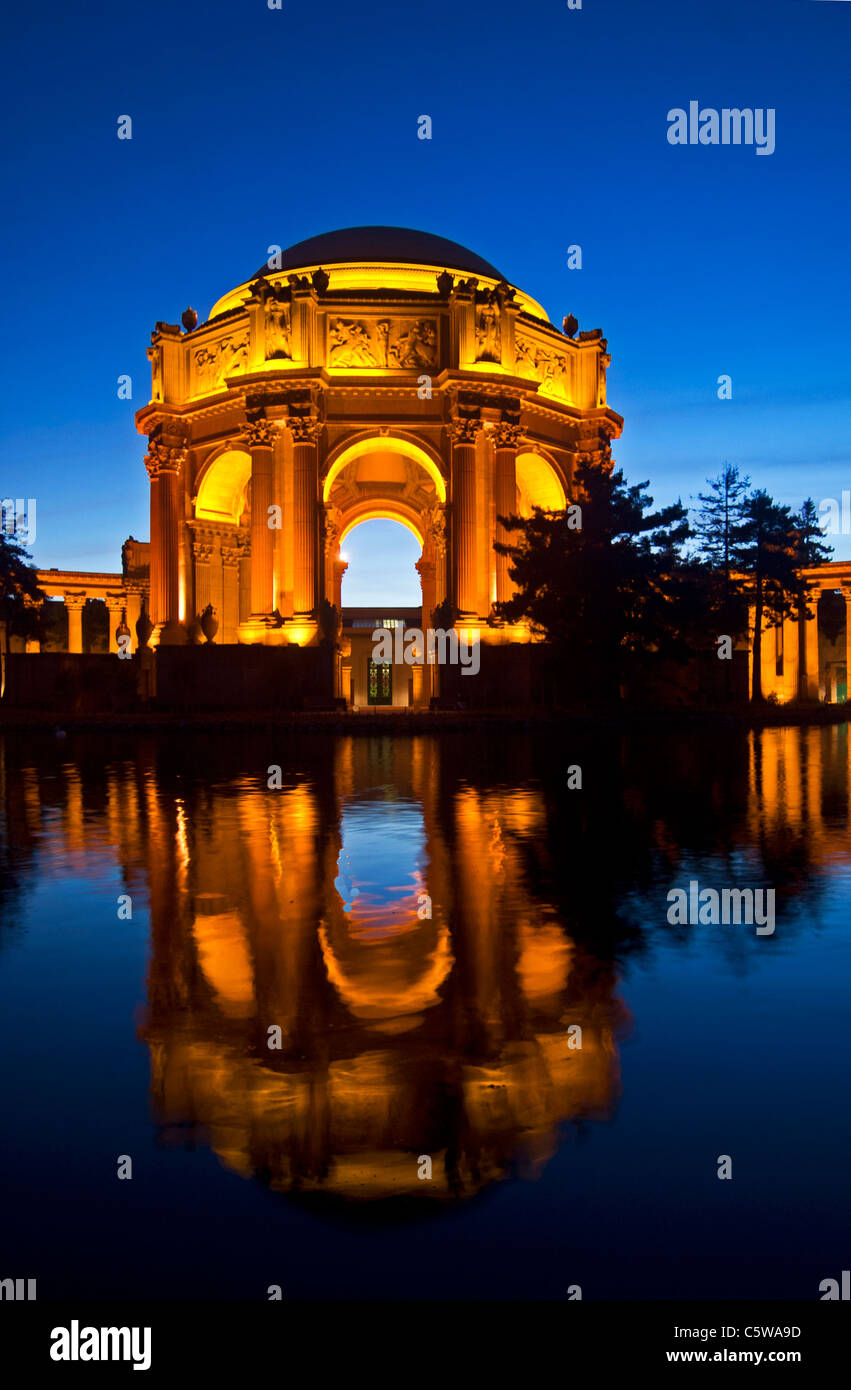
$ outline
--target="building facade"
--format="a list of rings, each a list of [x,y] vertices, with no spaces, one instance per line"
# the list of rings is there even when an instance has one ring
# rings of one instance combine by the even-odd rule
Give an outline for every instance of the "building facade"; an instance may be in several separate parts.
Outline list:
[[[151,400],[136,415],[150,482],[150,543],[127,541],[120,576],[42,571],[42,588],[68,606],[68,651],[84,651],[83,611],[89,599],[102,599],[109,613],[106,646],[117,651],[119,632],[129,628],[134,649],[140,620],[152,647],[200,642],[213,626],[217,643],[311,645],[333,636],[337,653],[336,695],[361,704],[360,639],[342,616],[343,545],[357,524],[380,516],[407,526],[420,544],[421,629],[453,622],[461,639],[478,632],[485,644],[526,642],[528,631],[499,622],[494,607],[513,594],[507,561],[493,546],[507,537],[499,517],[566,507],[580,460],[608,467],[624,421],[607,404],[608,347],[601,330],[581,331],[572,316],[557,329],[539,304],[474,252],[440,237],[400,228],[364,227],[324,234],[285,250],[272,247],[266,264],[215,303],[205,323],[187,309],[181,325],[158,322],[150,340]],[[794,622],[767,631],[762,652],[764,693],[834,699],[846,690],[848,622],[839,631],[813,617],[798,635]],[[437,669],[426,665],[392,678],[392,703],[425,705],[437,690]],[[813,593],[851,595],[851,565],[830,564],[811,573]]]

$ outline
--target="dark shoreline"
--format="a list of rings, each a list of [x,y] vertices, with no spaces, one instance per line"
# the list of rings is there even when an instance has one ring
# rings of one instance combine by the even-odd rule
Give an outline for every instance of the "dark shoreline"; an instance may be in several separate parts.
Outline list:
[[[768,705],[760,709],[722,710],[619,710],[598,713],[564,710],[421,711],[388,713],[324,711],[223,711],[191,713],[157,710],[122,713],[80,714],[46,711],[0,710],[0,730],[149,731],[228,729],[244,731],[271,728],[305,732],[408,735],[416,733],[483,732],[510,729],[560,729],[569,726],[590,729],[612,729],[651,733],[688,729],[696,730],[831,726],[851,720],[851,701],[841,705]]]

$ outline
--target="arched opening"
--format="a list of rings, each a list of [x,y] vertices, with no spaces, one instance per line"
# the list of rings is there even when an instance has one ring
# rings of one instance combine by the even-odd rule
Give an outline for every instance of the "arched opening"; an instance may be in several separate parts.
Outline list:
[[[422,553],[422,541],[411,524],[399,518],[382,516],[359,519],[344,529],[341,538],[341,557],[347,565],[342,584],[342,602],[344,607],[384,606],[391,605],[420,609],[421,601],[420,581],[415,566]]]
[[[367,1028],[392,1035],[415,1029],[423,1022],[423,1012],[440,1003],[440,989],[453,966],[448,934],[439,904],[432,906],[428,894],[428,856],[422,803],[379,784],[346,797],[342,806],[340,851],[330,910],[320,929],[320,943],[329,980],[349,1012]]]
[[[550,511],[562,511],[567,503],[563,486],[554,468],[542,455],[530,452],[519,453],[516,460],[516,477],[519,514],[525,517],[531,516],[534,506]]]
[[[245,506],[246,492],[251,475],[251,455],[243,450],[229,449],[213,459],[203,472],[200,480],[195,507],[195,518],[201,520],[238,524]]]
[[[354,709],[405,709],[418,702],[422,678],[421,669],[415,678],[414,669],[404,654],[411,649],[405,635],[422,628],[422,590],[416,566],[422,555],[421,528],[411,518],[382,507],[372,507],[344,523],[341,532],[340,559],[346,567],[341,584],[342,625],[346,652],[348,697]],[[382,650],[374,634],[381,631],[388,634]],[[386,648],[392,641],[392,657],[385,660]]]

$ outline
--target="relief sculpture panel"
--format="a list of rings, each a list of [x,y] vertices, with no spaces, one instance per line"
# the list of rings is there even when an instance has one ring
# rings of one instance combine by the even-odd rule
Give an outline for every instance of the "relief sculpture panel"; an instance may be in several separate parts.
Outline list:
[[[540,393],[570,399],[570,364],[565,356],[544,346],[535,340],[518,335],[516,343],[516,369],[518,375],[532,377],[540,383],[539,387]]]
[[[246,368],[248,356],[248,333],[229,335],[217,342],[209,343],[195,349],[191,358],[191,394],[195,396],[207,394],[224,389],[227,377]]]
[[[329,366],[341,368],[382,368],[392,370],[415,370],[421,368],[436,368],[438,361],[438,339],[437,322],[433,319],[410,319],[350,320],[333,317],[328,324],[327,362]]]

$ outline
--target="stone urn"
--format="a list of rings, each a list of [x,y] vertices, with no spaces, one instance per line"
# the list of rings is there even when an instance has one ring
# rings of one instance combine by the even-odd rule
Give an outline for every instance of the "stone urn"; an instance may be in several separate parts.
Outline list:
[[[212,643],[218,630],[219,624],[217,613],[212,604],[208,604],[201,615],[200,622],[202,632],[208,643]]]
[[[204,638],[200,616],[196,615],[188,625],[187,631],[188,643],[192,645],[198,645],[202,643]]]
[[[116,639],[119,652],[128,652],[130,649],[129,640],[132,636],[131,631],[126,621],[126,612],[123,611],[121,621],[116,629]]]
[[[149,640],[154,628],[146,609],[143,609],[136,623],[137,642],[140,649],[147,647]]]

